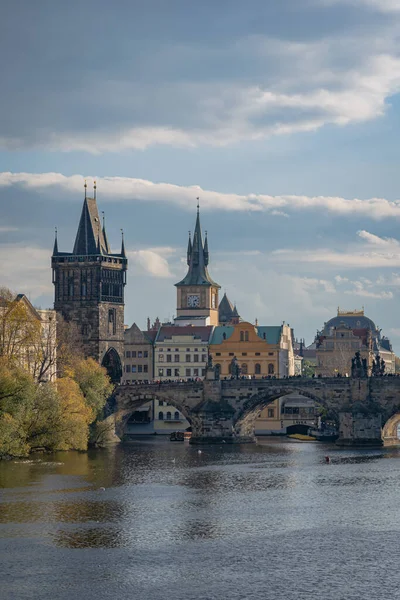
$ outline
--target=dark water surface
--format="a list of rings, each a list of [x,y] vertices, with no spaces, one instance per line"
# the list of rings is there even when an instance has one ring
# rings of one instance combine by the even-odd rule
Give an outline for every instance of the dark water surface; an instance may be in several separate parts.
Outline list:
[[[197,447],[152,438],[107,450],[34,457],[26,461],[0,461],[0,600],[129,599],[135,600],[292,599],[314,598],[321,600],[400,599],[400,452],[396,450],[339,451],[325,445],[264,439],[257,445],[204,447],[200,454]],[[324,464],[325,453],[329,452],[333,463]]]

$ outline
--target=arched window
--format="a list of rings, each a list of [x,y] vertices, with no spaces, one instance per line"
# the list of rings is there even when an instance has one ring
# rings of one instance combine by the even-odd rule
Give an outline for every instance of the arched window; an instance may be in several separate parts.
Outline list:
[[[172,416],[170,411],[168,411],[166,415],[166,419],[169,420],[171,420],[171,416]]]
[[[255,374],[257,375],[261,374],[261,365],[257,363],[255,366]]]
[[[163,411],[160,411],[158,414],[158,418],[159,420],[163,420],[164,419],[164,415]]]
[[[244,331],[240,331],[240,341],[244,341]]]
[[[248,372],[248,367],[246,363],[243,363],[241,366],[241,370],[242,374],[247,374]]]
[[[174,419],[177,420],[181,419],[180,418],[180,416],[179,411],[175,411],[174,415]]]
[[[271,362],[268,366],[268,374],[274,374],[274,366]]]
[[[245,341],[248,342],[249,340],[249,332],[247,331],[245,331]]]

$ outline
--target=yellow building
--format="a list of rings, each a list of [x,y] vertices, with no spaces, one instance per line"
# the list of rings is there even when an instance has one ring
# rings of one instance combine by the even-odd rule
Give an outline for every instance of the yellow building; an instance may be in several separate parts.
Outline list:
[[[294,358],[291,331],[289,326],[285,324],[278,326],[262,326],[254,325],[248,322],[242,322],[229,326],[220,326],[215,328],[210,343],[210,352],[212,356],[214,365],[218,368],[221,379],[231,377],[232,361],[236,359],[242,376],[250,376],[258,378],[265,377],[273,377],[277,378],[294,375]]]
[[[255,435],[279,435],[290,434],[300,426],[305,429],[301,433],[306,433],[308,428],[315,427],[317,408],[314,401],[296,393],[292,393],[280,398],[263,409],[258,416],[255,422]]]

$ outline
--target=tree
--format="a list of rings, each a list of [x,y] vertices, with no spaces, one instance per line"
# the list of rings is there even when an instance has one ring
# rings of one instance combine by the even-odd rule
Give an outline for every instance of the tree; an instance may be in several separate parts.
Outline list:
[[[10,363],[25,366],[29,365],[32,355],[32,349],[41,337],[41,320],[39,315],[24,295],[14,296],[11,291],[6,288],[0,288],[0,356],[5,359]]]
[[[107,400],[111,394],[114,387],[109,378],[105,369],[98,364],[93,358],[83,359],[78,358],[73,363],[70,371],[70,375],[78,384],[88,406],[93,412],[93,421],[100,416]]]
[[[302,375],[305,377],[311,377],[316,374],[315,373],[315,366],[310,360],[304,359],[302,363]]]
[[[60,401],[60,418],[62,425],[60,429],[60,433],[61,437],[58,444],[58,449],[65,450],[73,449],[82,450],[86,450],[87,448],[89,430],[88,425],[93,421],[93,411],[87,404],[78,384],[70,378],[66,377],[58,380],[57,389]]]

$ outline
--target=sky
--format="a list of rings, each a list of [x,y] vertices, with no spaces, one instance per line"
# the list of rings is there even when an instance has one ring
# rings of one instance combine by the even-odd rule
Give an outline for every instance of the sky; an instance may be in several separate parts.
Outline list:
[[[27,294],[33,303],[44,308],[53,306],[50,260],[56,226],[60,251],[72,251],[84,195],[83,185],[97,180],[98,209],[105,212],[108,237],[114,252],[119,252],[123,227],[129,262],[125,322],[145,328],[147,318],[171,319],[176,313],[176,283],[186,274],[187,233],[195,226],[197,196],[200,200],[202,229],[208,231],[211,275],[237,306],[242,319],[266,325],[291,324],[297,337],[311,344],[318,329],[340,309],[362,309],[391,338],[395,351],[400,354],[400,211],[399,188],[400,76],[400,0],[201,0],[78,0],[3,0],[0,24],[0,284]]]

